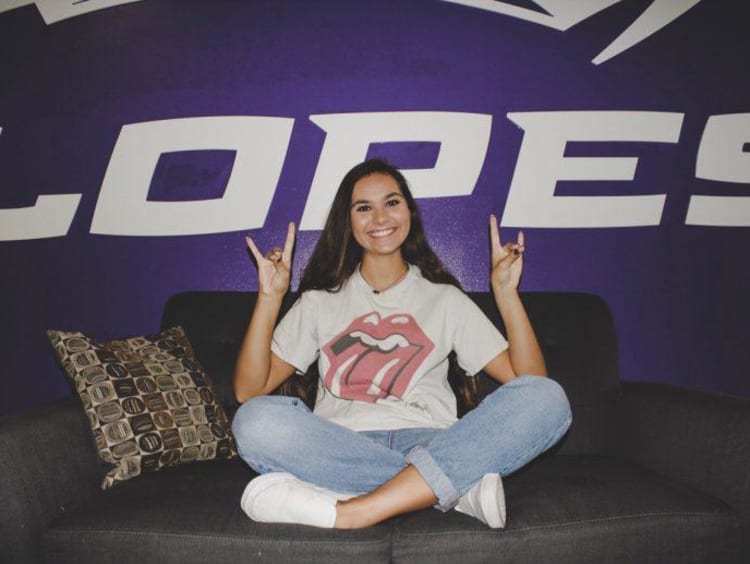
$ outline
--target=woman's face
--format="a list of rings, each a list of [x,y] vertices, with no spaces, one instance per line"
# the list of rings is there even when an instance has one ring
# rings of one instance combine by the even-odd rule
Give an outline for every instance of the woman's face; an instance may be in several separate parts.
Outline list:
[[[387,255],[398,253],[410,230],[410,212],[406,201],[395,179],[385,173],[373,173],[357,181],[354,185],[350,210],[350,220],[352,232],[355,239],[363,249],[364,254]]]

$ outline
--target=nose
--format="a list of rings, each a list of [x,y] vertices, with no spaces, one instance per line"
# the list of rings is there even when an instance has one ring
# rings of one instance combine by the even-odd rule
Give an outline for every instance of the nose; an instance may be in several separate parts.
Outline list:
[[[373,221],[378,224],[383,222],[387,216],[387,210],[383,207],[378,206],[373,209]]]

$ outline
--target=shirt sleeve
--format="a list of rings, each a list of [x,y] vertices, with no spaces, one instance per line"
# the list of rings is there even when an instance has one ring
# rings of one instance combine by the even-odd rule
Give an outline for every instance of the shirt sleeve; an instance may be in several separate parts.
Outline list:
[[[303,293],[295,302],[274,330],[271,346],[271,351],[284,361],[292,365],[300,373],[306,372],[308,368],[317,358],[319,354],[319,344],[317,327],[318,313],[318,300],[314,292],[309,291]]]
[[[459,365],[467,372],[472,375],[478,373],[493,359],[508,348],[508,343],[506,339],[498,329],[487,317],[481,309],[467,296],[463,292],[457,291],[454,295],[454,310],[451,316],[455,323],[453,343],[453,349],[456,353]]]

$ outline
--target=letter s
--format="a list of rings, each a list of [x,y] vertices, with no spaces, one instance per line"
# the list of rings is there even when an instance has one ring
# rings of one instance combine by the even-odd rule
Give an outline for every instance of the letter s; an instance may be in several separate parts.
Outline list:
[[[696,177],[723,182],[750,183],[750,153],[743,150],[743,146],[750,141],[750,113],[711,116],[708,120],[701,141],[696,160]],[[750,226],[750,196],[711,196],[695,195],[691,197],[685,224],[692,225],[717,226],[732,226],[745,227]]]

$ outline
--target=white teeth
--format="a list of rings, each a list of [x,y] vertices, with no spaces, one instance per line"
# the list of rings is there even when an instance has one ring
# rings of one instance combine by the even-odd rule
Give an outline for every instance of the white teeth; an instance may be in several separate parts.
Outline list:
[[[361,331],[354,331],[349,335],[352,337],[360,340],[368,346],[377,348],[382,352],[389,352],[398,347],[409,347],[409,342],[403,335],[395,334],[389,336],[384,339],[378,339]]]
[[[397,229],[393,228],[389,228],[391,229],[386,229],[374,231],[371,231],[369,234],[371,237],[378,238],[387,236],[393,233]]]

